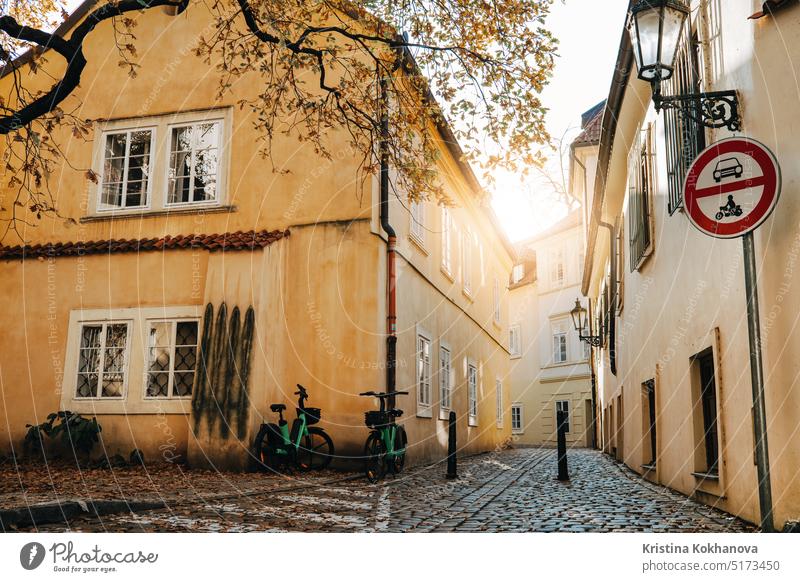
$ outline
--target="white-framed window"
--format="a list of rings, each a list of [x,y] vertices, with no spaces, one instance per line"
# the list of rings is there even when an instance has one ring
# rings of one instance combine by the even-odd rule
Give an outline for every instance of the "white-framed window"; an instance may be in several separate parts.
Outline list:
[[[107,132],[103,133],[103,160],[100,178],[100,197],[97,209],[103,211],[112,210],[146,208],[149,204],[151,192],[151,177],[153,162],[155,129],[151,127],[143,128]]]
[[[218,190],[217,186],[222,135],[222,123],[218,120],[175,125],[170,126],[169,173],[167,205],[177,205],[212,202],[217,200]]]
[[[501,320],[501,304],[500,289],[499,282],[496,276],[493,281],[493,319],[495,323],[499,324]]]
[[[449,346],[447,344],[441,343],[439,351],[439,374],[440,408],[440,417],[445,420],[452,407],[452,398],[453,376],[451,353]]]
[[[512,284],[516,284],[524,278],[525,274],[525,264],[517,264],[512,269]]]
[[[74,392],[75,398],[123,398],[125,394],[130,344],[130,323],[126,321],[99,321],[97,322],[82,322],[80,326],[76,381]]]
[[[520,324],[513,324],[509,329],[509,349],[511,357],[521,357],[521,328]]]
[[[452,260],[452,216],[450,210],[447,206],[441,206],[441,218],[442,222],[441,226],[442,248],[442,269],[447,275],[452,275],[453,271]]]
[[[587,342],[583,342],[582,340],[583,350],[583,359],[588,361],[591,357],[591,347],[589,343]]]
[[[471,426],[477,426],[478,422],[478,372],[476,364],[470,360],[467,365],[468,402],[468,424]]]
[[[430,336],[418,331],[417,338],[417,355],[416,359],[417,387],[417,412],[418,416],[430,416],[431,412],[431,341]]]
[[[148,339],[148,361],[146,387],[146,398],[190,398],[198,361],[198,348],[199,326],[198,320],[180,320],[150,321]]]
[[[565,269],[563,249],[555,249],[550,252],[550,274],[551,284],[558,287],[563,286],[565,278]]]
[[[567,362],[569,358],[568,347],[568,323],[565,319],[562,319],[551,322],[553,351],[553,363],[558,364]]]
[[[472,257],[472,250],[473,244],[471,232],[468,229],[464,231],[462,238],[462,275],[463,291],[467,294],[471,295],[473,289],[472,270],[473,272]]]
[[[217,109],[97,122],[101,138],[95,141],[92,166],[98,175],[97,193],[89,210],[97,215],[168,211],[175,208],[220,206],[225,197],[227,169],[230,153],[226,143],[232,127],[232,108]]]
[[[523,426],[523,405],[520,403],[513,403],[511,407],[511,429],[513,434],[520,434],[524,432]]]
[[[566,415],[565,428],[565,432],[570,433],[569,400],[561,400],[556,402],[556,420],[555,418],[556,426],[556,431],[558,427],[558,413],[563,411]]]
[[[189,414],[190,398],[197,359],[197,340],[203,305],[177,306],[162,305],[157,307],[75,309],[70,311],[59,409],[85,414]],[[180,323],[192,322],[191,326]]]
[[[496,424],[497,428],[503,428],[504,424],[504,413],[503,390],[503,385],[501,379],[496,379],[495,392],[496,390]]]
[[[424,246],[425,242],[425,205],[423,200],[410,201],[410,236],[418,243]]]

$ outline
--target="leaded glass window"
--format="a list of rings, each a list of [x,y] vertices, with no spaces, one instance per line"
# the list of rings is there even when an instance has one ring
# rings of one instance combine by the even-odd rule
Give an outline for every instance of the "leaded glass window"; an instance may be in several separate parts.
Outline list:
[[[175,320],[151,322],[149,329],[148,363],[146,396],[150,398],[175,398],[190,397],[197,365],[198,321]]]

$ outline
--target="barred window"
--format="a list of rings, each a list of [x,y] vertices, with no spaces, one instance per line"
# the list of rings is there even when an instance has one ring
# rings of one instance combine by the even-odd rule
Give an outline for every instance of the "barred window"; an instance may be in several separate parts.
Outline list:
[[[669,109],[665,111],[665,135],[669,199],[668,210],[670,215],[683,206],[683,189],[685,177],[689,167],[699,154],[706,147],[704,127],[690,117],[700,118],[699,102],[691,101],[685,103],[681,110]],[[676,58],[673,77],[665,83],[665,95],[685,95],[699,93],[701,89],[697,49],[698,43],[695,35],[688,39],[685,35]]]
[[[198,327],[198,320],[151,321],[149,329],[149,347],[146,398],[190,398],[197,365]]]
[[[638,138],[631,151],[629,159],[628,178],[628,204],[630,251],[630,265],[631,271],[637,270],[645,258],[652,253],[652,228],[651,205],[654,182],[653,178],[652,125],[649,124],[639,132]]]

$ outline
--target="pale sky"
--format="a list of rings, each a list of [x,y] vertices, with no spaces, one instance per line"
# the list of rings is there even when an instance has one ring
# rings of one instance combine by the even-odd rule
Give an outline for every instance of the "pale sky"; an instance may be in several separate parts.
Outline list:
[[[553,137],[560,137],[571,127],[573,137],[580,125],[580,114],[607,97],[626,15],[629,0],[558,0],[554,4],[548,22],[548,27],[560,41],[554,74],[550,84],[542,94],[543,105],[548,108],[547,127]],[[519,177],[512,175],[498,176],[493,199],[493,206],[509,237],[515,241],[528,237],[548,227],[566,214],[566,208],[553,202],[541,180],[534,178],[526,183],[520,183]]]

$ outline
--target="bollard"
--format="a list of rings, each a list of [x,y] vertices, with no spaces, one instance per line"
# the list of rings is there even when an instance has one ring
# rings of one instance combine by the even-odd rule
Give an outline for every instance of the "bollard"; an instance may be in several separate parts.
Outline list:
[[[453,479],[457,478],[456,428],[456,413],[452,410],[449,414],[449,429],[448,446],[447,469],[447,479]]]
[[[567,415],[566,411],[557,411],[557,436],[558,458],[558,481],[569,481],[569,477],[567,463],[566,440],[566,427]]]

